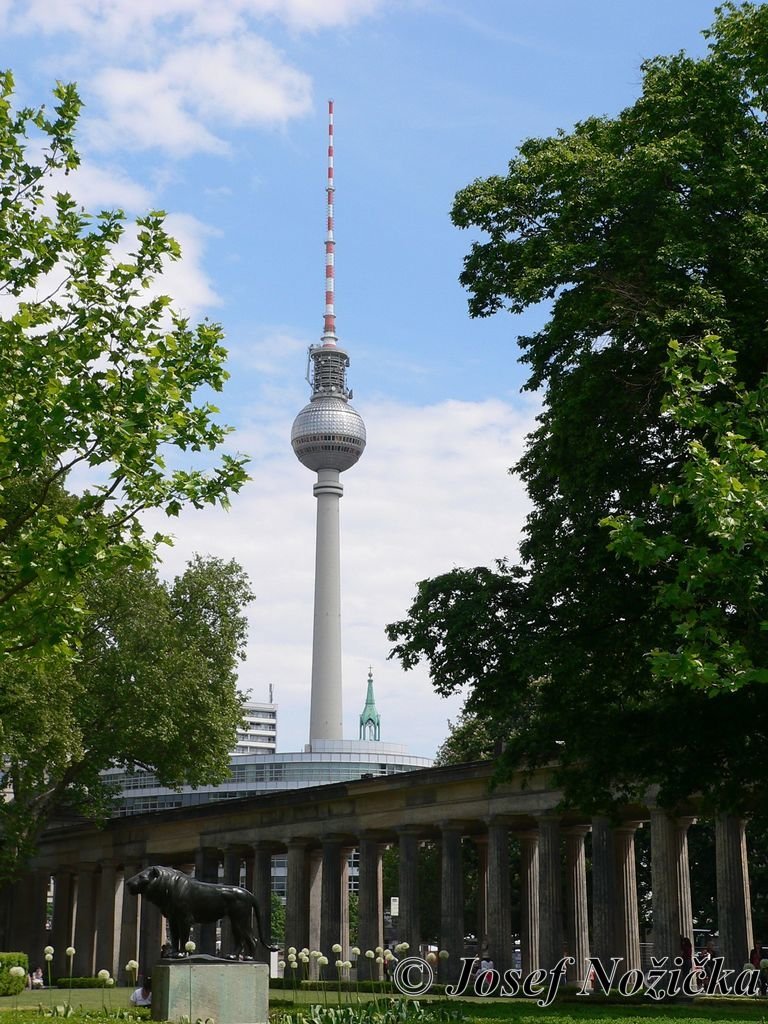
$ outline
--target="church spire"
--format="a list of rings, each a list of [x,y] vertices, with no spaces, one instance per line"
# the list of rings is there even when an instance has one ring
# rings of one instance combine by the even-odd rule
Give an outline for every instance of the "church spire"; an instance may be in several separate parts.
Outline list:
[[[359,740],[367,740],[380,741],[380,716],[376,708],[373,686],[373,679],[371,666],[369,667],[367,692],[365,704],[362,712],[360,716],[360,723]]]

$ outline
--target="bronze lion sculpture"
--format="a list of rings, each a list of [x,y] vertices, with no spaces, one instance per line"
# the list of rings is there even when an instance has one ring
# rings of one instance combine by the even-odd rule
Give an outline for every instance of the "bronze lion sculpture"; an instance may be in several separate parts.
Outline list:
[[[175,869],[153,864],[126,881],[125,885],[132,895],[141,895],[157,906],[168,922],[172,957],[183,957],[193,924],[214,922],[227,917],[230,921],[234,947],[231,956],[252,959],[256,957],[257,941],[269,949],[263,938],[259,910],[256,898],[246,889],[232,885],[203,882]],[[256,926],[255,935],[251,923],[252,911]]]

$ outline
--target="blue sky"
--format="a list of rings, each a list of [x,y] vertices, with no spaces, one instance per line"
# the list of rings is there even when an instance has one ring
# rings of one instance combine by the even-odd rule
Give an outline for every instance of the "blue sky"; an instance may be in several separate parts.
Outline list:
[[[20,101],[42,103],[56,78],[77,82],[86,105],[79,139],[85,163],[70,188],[88,209],[121,206],[131,215],[162,207],[183,247],[184,261],[167,272],[162,286],[191,317],[210,316],[225,327],[232,377],[220,403],[223,419],[235,428],[231,446],[250,454],[252,480],[229,512],[186,513],[172,526],[177,542],[166,558],[167,572],[177,571],[195,550],[241,560],[257,591],[241,685],[262,700],[272,682],[280,709],[279,748],[300,749],[307,740],[314,529],[313,477],[291,455],[289,436],[292,419],[307,400],[306,347],[320,338],[323,308],[326,99],[335,99],[337,330],[351,357],[350,382],[370,437],[361,463],[345,475],[342,512],[345,733],[355,739],[369,664],[373,667],[384,740],[408,743],[414,753],[432,755],[461,701],[437,699],[423,670],[405,674],[387,658],[384,624],[405,614],[417,581],[457,565],[485,564],[515,550],[527,505],[521,486],[505,471],[518,457],[536,411],[536,397],[519,393],[524,374],[516,363],[516,337],[540,324],[544,310],[472,322],[457,278],[472,235],[452,228],[448,215],[455,191],[477,177],[503,172],[517,145],[526,137],[548,135],[592,114],[613,114],[638,96],[641,60],[659,53],[705,50],[700,31],[713,21],[711,3],[696,0],[215,0],[0,0],[2,65],[14,69]]]

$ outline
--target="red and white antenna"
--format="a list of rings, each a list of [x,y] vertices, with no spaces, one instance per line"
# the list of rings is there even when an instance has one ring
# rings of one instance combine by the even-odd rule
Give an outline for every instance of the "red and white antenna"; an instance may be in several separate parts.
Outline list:
[[[333,100],[328,100],[329,123],[327,187],[327,228],[325,244],[325,262],[326,268],[324,329],[322,340],[324,346],[335,346],[337,339],[335,327],[335,284],[334,273],[335,251],[334,228],[334,156],[333,123]]]

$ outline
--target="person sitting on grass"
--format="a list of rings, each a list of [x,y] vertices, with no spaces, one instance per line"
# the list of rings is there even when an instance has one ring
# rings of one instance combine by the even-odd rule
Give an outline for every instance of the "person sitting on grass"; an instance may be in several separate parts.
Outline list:
[[[130,996],[130,1002],[135,1006],[151,1006],[151,977],[146,977],[141,987],[136,989]]]

